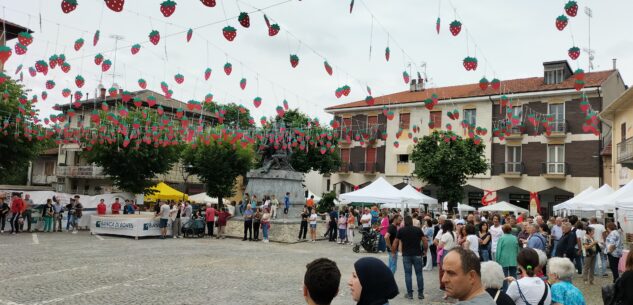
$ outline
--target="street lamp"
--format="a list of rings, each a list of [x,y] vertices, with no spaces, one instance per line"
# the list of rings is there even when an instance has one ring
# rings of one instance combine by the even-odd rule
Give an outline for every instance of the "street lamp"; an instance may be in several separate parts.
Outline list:
[[[184,201],[185,197],[185,193],[186,195],[188,192],[188,187],[187,182],[189,178],[191,175],[191,170],[193,167],[193,165],[189,164],[183,164],[180,169],[181,169],[181,172],[184,182],[183,192],[183,196],[182,200]]]

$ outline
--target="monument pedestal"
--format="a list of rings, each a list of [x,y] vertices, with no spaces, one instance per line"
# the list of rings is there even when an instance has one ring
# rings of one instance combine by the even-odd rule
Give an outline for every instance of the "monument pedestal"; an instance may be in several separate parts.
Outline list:
[[[278,219],[270,222],[269,239],[271,242],[292,243],[303,241],[298,239],[300,227],[300,220]],[[230,219],[227,221],[226,232],[226,236],[241,239],[244,237],[244,223],[243,219]],[[327,232],[327,223],[319,219],[317,226],[317,240],[320,240],[324,239],[323,235]],[[310,241],[309,225],[305,240]],[[263,241],[263,235],[260,227],[259,239]]]
[[[264,195],[272,196],[274,194],[279,202],[278,214],[282,216],[284,207],[284,196],[288,191],[290,194],[290,200],[291,206],[288,213],[288,219],[292,220],[296,220],[301,212],[305,202],[305,195],[303,183],[304,175],[296,171],[282,170],[270,170],[267,172],[262,172],[261,169],[248,171],[247,176],[248,183],[245,191],[251,196],[256,195],[258,200],[263,200]]]

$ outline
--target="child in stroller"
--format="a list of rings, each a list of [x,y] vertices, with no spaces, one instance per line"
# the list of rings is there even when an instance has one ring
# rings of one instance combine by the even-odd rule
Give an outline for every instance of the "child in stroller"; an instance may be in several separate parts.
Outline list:
[[[205,223],[204,218],[193,218],[188,221],[182,226],[182,231],[184,235],[185,238],[190,237],[196,236],[199,237],[204,237],[205,229]]]
[[[361,245],[363,249],[369,253],[377,253],[378,251],[379,236],[379,232],[371,227],[366,229],[362,228],[360,232],[362,236],[361,240],[359,244],[354,244],[352,249],[354,253],[359,253]]]

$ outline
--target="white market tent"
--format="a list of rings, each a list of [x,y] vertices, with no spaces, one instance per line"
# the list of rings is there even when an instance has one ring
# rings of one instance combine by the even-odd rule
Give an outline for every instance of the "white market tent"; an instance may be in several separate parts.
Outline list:
[[[513,212],[516,214],[522,213],[523,212],[528,213],[529,211],[528,210],[515,205],[513,205],[505,201],[501,201],[478,209],[481,213],[481,211],[498,212]]]
[[[379,177],[375,181],[361,189],[351,192],[342,194],[338,197],[341,201],[353,203],[354,202],[380,203],[397,205],[409,203],[415,203],[415,198],[407,197],[402,194],[399,190],[390,184],[383,178]]]
[[[590,194],[579,199],[574,202],[567,207],[568,210],[577,211],[586,211],[597,210],[590,207],[590,203],[595,202],[595,201],[608,196],[614,192],[612,188],[609,185],[605,184],[604,185]]]
[[[553,210],[557,212],[560,210],[564,209],[568,209],[569,206],[575,202],[589,195],[595,191],[594,187],[591,186],[586,189],[574,197],[568,200],[553,207]]]
[[[473,207],[465,204],[458,203],[457,210],[458,208],[459,213],[463,212],[467,212],[474,211],[477,209]]]
[[[416,201],[421,204],[436,205],[438,204],[438,200],[419,192],[415,188],[410,185],[406,185],[402,190],[401,188],[400,193],[407,197],[415,198]]]
[[[586,211],[591,211],[598,210],[606,212],[611,212],[615,209],[617,201],[625,199],[633,198],[633,180],[616,191],[607,196],[603,196],[596,198],[591,198],[580,201],[582,203],[586,202],[586,205],[582,206],[579,210]]]
[[[214,204],[218,204],[218,198],[213,198],[209,196],[205,193],[200,193],[195,195],[189,196],[189,200],[198,203],[202,203],[206,204],[209,203]],[[230,204],[230,201],[224,197],[223,202],[225,204]]]

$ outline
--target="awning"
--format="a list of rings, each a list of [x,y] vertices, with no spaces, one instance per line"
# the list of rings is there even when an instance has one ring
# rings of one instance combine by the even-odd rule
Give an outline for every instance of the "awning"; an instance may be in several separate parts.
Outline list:
[[[184,200],[188,200],[188,196],[180,191],[174,189],[168,185],[162,182],[160,182],[155,186],[151,188],[157,191],[154,194],[145,196],[145,201],[151,202],[155,202],[159,200],[171,200],[175,201]]]

